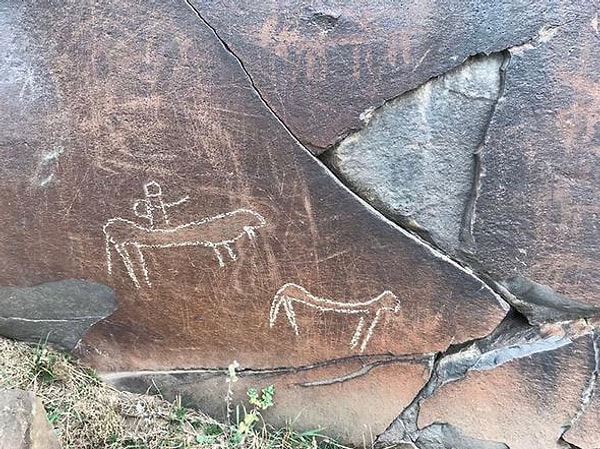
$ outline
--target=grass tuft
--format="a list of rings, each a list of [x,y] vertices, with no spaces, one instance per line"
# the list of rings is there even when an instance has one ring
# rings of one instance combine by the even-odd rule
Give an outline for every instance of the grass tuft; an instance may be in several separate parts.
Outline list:
[[[44,403],[47,416],[61,441],[63,449],[190,449],[194,448],[237,449],[347,449],[315,431],[307,432],[296,432],[291,425],[283,429],[269,429],[262,420],[260,412],[272,406],[274,390],[271,386],[261,391],[252,390],[248,392],[249,404],[253,407],[248,411],[241,405],[235,406],[237,419],[227,424],[220,423],[200,412],[182,406],[180,398],[171,403],[158,396],[142,395],[119,391],[102,382],[93,369],[81,366],[67,354],[52,351],[44,341],[34,347],[0,337],[0,389],[21,389],[34,392]],[[232,366],[228,381],[234,383],[236,366]],[[228,410],[232,405],[228,402]]]

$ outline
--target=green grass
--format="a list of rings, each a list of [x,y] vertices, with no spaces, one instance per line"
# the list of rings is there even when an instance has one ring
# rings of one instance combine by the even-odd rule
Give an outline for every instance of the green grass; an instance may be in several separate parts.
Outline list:
[[[232,411],[229,423],[220,423],[200,412],[183,406],[180,399],[169,402],[158,396],[135,394],[116,390],[101,381],[94,370],[81,366],[67,354],[52,351],[44,341],[33,347],[0,337],[0,389],[17,388],[34,392],[44,404],[48,418],[60,439],[63,449],[188,449],[195,448],[212,449],[335,449],[343,447],[315,431],[298,432],[290,425],[283,429],[270,429],[262,419],[261,412],[273,406],[276,400],[273,386],[258,391],[251,388],[248,392],[248,404],[226,404]],[[226,379],[231,389],[235,379],[235,365],[231,365],[230,376]]]

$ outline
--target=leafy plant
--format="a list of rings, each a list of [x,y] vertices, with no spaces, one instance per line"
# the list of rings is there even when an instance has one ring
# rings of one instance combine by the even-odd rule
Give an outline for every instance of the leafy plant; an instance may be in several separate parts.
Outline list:
[[[248,435],[254,432],[256,423],[262,419],[261,412],[273,406],[275,390],[273,384],[262,389],[259,394],[257,389],[253,388],[247,389],[248,402],[252,406],[249,410],[243,405],[236,406],[236,418],[233,424],[231,418],[232,410],[231,405],[233,394],[233,385],[238,379],[236,370],[239,366],[239,362],[235,361],[228,366],[228,376],[227,381],[228,385],[228,389],[226,397],[227,413],[227,418],[230,425],[231,434],[229,436],[230,443],[235,446],[241,446]]]
[[[49,336],[46,336],[45,340],[38,343],[34,350],[34,354],[32,370],[33,377],[44,382],[51,382],[59,378],[54,368],[59,360],[59,354],[49,350],[47,342]]]

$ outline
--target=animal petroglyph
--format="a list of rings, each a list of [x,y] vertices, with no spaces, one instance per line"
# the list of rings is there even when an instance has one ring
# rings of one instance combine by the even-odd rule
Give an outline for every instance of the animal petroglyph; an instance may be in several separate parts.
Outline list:
[[[129,276],[136,288],[141,288],[140,277],[151,287],[151,282],[143,251],[147,248],[167,248],[191,246],[200,246],[212,249],[220,267],[225,267],[224,250],[229,259],[236,260],[237,256],[232,245],[243,237],[254,238],[255,230],[266,225],[266,220],[257,212],[247,209],[240,209],[176,226],[170,225],[167,209],[187,201],[188,196],[172,203],[165,203],[162,198],[162,191],[159,184],[152,181],[144,185],[146,198],[135,202],[133,208],[136,216],[146,219],[148,224],[144,225],[119,217],[109,219],[103,227],[108,273],[112,274],[113,263],[111,252],[113,248],[121,258]]]
[[[299,331],[294,308],[294,302],[326,312],[334,312],[342,314],[358,315],[359,319],[356,329],[350,341],[350,348],[355,349],[358,345],[360,353],[364,351],[383,313],[389,311],[396,313],[400,310],[400,302],[395,294],[387,290],[374,298],[363,302],[350,303],[340,302],[315,296],[299,285],[291,283],[286,283],[275,293],[270,312],[270,327],[274,326],[281,308],[285,311],[288,321],[296,334],[299,335]],[[365,328],[365,323],[368,319],[371,323]]]

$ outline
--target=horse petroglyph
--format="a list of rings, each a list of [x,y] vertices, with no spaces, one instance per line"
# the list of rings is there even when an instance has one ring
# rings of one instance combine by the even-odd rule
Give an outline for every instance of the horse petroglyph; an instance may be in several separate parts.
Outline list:
[[[254,238],[255,230],[266,225],[266,220],[258,213],[249,209],[240,209],[176,226],[171,226],[167,210],[172,207],[181,204],[190,198],[186,197],[171,203],[164,202],[160,185],[153,180],[144,185],[145,198],[135,202],[133,208],[135,216],[146,220],[147,224],[141,224],[119,217],[109,219],[104,226],[106,258],[109,276],[112,272],[113,264],[111,252],[113,248],[121,258],[129,276],[136,288],[141,288],[140,277],[151,287],[151,282],[143,251],[147,248],[167,248],[191,246],[200,246],[212,249],[220,267],[225,267],[225,260],[222,251],[233,261],[238,258],[232,245],[243,237]]]
[[[281,308],[285,311],[288,321],[295,333],[299,336],[299,332],[293,303],[298,303],[326,312],[334,312],[343,314],[358,315],[359,319],[356,329],[350,341],[350,348],[355,349],[358,345],[360,353],[364,351],[383,313],[389,311],[396,313],[400,310],[400,302],[395,294],[387,290],[374,298],[363,302],[346,303],[318,297],[313,295],[301,286],[293,283],[286,283],[275,293],[270,312],[270,327],[274,326]],[[365,320],[370,320],[370,323],[365,330]]]

